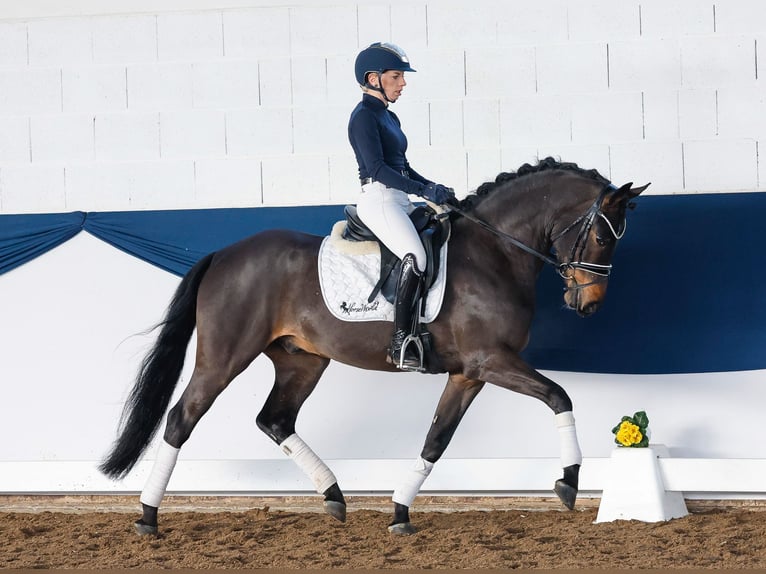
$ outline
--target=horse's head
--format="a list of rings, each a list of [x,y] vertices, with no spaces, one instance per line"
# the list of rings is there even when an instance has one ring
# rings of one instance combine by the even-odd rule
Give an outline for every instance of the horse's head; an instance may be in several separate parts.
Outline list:
[[[626,210],[632,206],[631,200],[645,190],[649,184],[634,188],[630,182],[618,188],[610,184],[604,186],[595,200],[583,214],[570,213],[571,218],[557,224],[551,239],[559,264],[559,273],[564,280],[566,287],[564,298],[566,305],[583,317],[591,315],[599,308],[605,297],[608,279],[611,269],[611,260],[618,241],[624,234],[626,227]]]

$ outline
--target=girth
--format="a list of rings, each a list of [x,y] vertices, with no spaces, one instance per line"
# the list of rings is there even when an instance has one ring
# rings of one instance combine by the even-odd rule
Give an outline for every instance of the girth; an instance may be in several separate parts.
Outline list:
[[[447,214],[438,214],[431,208],[427,206],[417,206],[409,216],[420,238],[425,250],[427,258],[427,263],[424,275],[424,297],[436,279],[441,263],[440,259],[441,247],[448,240],[450,229],[450,222]],[[400,274],[401,260],[389,250],[359,218],[357,214],[357,209],[355,205],[346,205],[344,211],[346,218],[346,225],[342,235],[343,239],[350,241],[376,241],[380,244],[381,260],[380,278],[368,298],[368,302],[372,302],[380,292],[388,302],[394,303],[397,278]]]

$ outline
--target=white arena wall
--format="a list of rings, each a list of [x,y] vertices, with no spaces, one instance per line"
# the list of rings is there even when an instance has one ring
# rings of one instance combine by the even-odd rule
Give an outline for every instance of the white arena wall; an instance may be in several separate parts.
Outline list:
[[[766,135],[764,84],[766,4],[755,0],[605,1],[340,2],[212,0],[150,2],[13,0],[0,4],[0,214],[327,204],[353,202],[357,191],[355,164],[346,139],[346,120],[359,95],[351,75],[355,53],[373,40],[390,40],[404,46],[417,70],[396,108],[410,140],[409,160],[424,175],[454,186],[460,195],[500,172],[549,154],[596,169],[615,181],[652,182],[651,194],[760,191],[759,141]],[[160,318],[179,279],[83,234],[0,278],[0,376],[5,392],[0,407],[0,493],[130,493],[140,491],[154,452],[123,482],[106,481],[94,468],[114,437],[121,406],[151,336],[139,334]],[[690,497],[765,497],[766,449],[757,430],[764,400],[763,371],[675,375],[617,375],[546,372],[572,395],[585,460],[581,488],[596,493],[603,487],[605,465],[614,446],[610,430],[622,415],[644,409],[651,418],[653,441],[667,445],[677,465],[667,479]],[[445,377],[367,372],[333,364],[301,413],[297,430],[334,469],[346,493],[390,493],[420,450]],[[472,405],[447,452],[425,484],[426,492],[517,494],[548,493],[558,475],[558,440],[550,411],[535,400],[487,386]],[[170,493],[304,493],[312,486],[253,423],[273,381],[269,363],[261,358],[225,391],[183,448]]]

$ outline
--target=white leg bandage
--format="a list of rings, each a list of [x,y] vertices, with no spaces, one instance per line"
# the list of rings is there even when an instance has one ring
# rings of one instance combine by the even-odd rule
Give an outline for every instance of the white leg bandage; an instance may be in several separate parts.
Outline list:
[[[142,492],[140,499],[141,503],[158,508],[164,496],[171,475],[177,460],[180,449],[173,447],[163,440],[160,444],[157,452],[155,462],[147,482]]]
[[[297,434],[293,434],[279,445],[279,446],[297,465],[312,481],[317,492],[321,494],[331,486],[337,482],[336,478],[332,472],[325,464]]]
[[[555,415],[555,421],[559,432],[560,442],[560,452],[562,469],[572,465],[582,463],[582,454],[578,443],[575,424],[575,420],[571,411],[567,411]]]
[[[435,464],[427,461],[419,457],[401,485],[393,492],[392,501],[405,506],[410,507],[424,482],[429,475]]]

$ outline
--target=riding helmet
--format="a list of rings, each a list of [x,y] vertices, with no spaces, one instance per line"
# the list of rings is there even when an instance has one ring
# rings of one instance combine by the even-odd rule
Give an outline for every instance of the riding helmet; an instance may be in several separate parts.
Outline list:
[[[358,84],[363,87],[366,85],[366,77],[370,72],[381,74],[386,71],[391,70],[396,70],[404,72],[414,72],[417,70],[412,69],[406,54],[401,48],[391,43],[378,42],[372,44],[360,52],[356,58],[355,67],[355,75]]]

